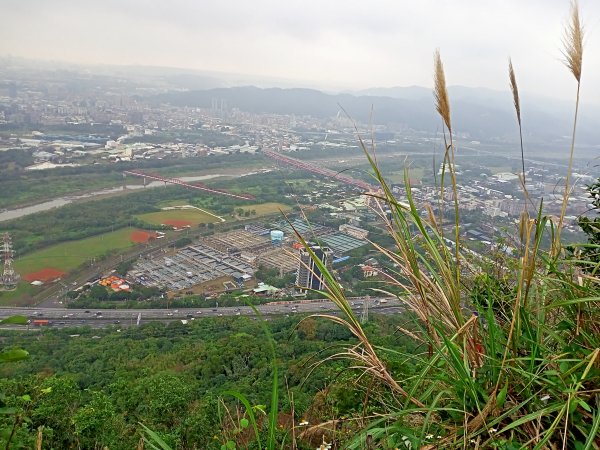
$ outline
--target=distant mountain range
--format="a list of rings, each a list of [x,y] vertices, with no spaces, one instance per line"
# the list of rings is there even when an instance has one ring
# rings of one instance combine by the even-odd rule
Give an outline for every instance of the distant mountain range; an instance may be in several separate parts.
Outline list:
[[[70,72],[97,75],[92,82],[99,83],[98,76],[106,78],[106,84],[114,77],[130,79],[131,85],[155,88],[166,93],[155,95],[149,99],[184,106],[210,107],[213,99],[225,100],[228,106],[250,112],[307,115],[324,118],[336,116],[342,107],[358,122],[368,123],[373,109],[373,123],[389,125],[395,129],[411,129],[432,133],[440,129],[441,122],[435,112],[432,90],[421,86],[376,88],[340,93],[327,93],[314,89],[286,88],[270,86],[295,86],[295,81],[252,77],[248,75],[161,67],[96,65],[91,66],[0,56],[0,72],[12,69],[13,78],[24,70],[50,71],[57,77],[55,69],[60,69],[63,76],[68,77]],[[453,86],[449,88],[453,126],[456,132],[463,133],[468,139],[514,143],[519,139],[511,93],[483,88]],[[572,126],[574,103],[529,95],[521,93],[521,104],[525,143],[540,150],[546,145],[568,146]],[[577,146],[593,157],[600,153],[600,106],[582,103],[580,110],[577,138]]]
[[[155,100],[180,106],[210,107],[213,99],[225,100],[229,108],[236,107],[246,112],[305,115],[323,118],[336,116],[342,107],[355,120],[368,124],[372,107],[374,123],[388,125],[397,129],[408,128],[432,133],[440,129],[440,120],[436,114],[431,89],[417,86],[407,87],[375,88],[352,93],[328,94],[312,89],[259,88],[251,86],[173,92],[157,95]],[[449,88],[453,124],[456,131],[476,140],[515,142],[519,136],[510,93],[481,88],[471,88],[456,86]],[[550,144],[567,142],[572,126],[573,103],[543,98],[522,97],[522,114],[525,137],[530,144]],[[600,108],[582,104],[578,132],[578,142],[584,146],[600,144]]]

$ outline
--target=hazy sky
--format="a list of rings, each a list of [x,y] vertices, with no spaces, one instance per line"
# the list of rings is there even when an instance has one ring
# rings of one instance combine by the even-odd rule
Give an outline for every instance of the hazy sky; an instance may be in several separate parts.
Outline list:
[[[505,90],[507,86],[507,58],[512,57],[521,91],[561,98],[572,98],[576,84],[561,62],[561,38],[569,10],[569,1],[562,0],[291,0],[2,0],[0,19],[0,54],[85,63],[134,64],[191,68],[298,80],[298,85],[340,89],[418,85],[430,87],[433,49],[440,47],[449,85],[479,86]],[[581,93],[585,99],[600,103],[600,0],[580,0],[580,7],[587,32]]]

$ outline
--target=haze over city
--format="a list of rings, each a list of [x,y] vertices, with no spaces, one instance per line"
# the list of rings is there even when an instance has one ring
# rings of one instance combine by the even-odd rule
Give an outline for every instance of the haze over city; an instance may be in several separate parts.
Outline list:
[[[430,0],[416,2],[398,1],[354,2],[336,1],[253,1],[201,2],[190,0],[160,1],[110,0],[101,2],[11,0],[3,2],[0,20],[0,55],[89,64],[160,66],[239,74],[239,82],[261,86],[312,87],[334,91],[396,86],[431,86],[432,53],[436,47],[441,49],[449,84],[507,90],[506,71],[508,56],[513,58],[521,91],[526,95],[541,95],[564,99],[573,97],[574,87],[570,74],[561,66],[561,37],[568,10],[566,1],[551,0],[484,2],[469,0],[442,2]],[[580,4],[586,30],[583,89],[586,102],[600,102],[600,40],[598,34],[600,3],[593,0],[582,0]]]

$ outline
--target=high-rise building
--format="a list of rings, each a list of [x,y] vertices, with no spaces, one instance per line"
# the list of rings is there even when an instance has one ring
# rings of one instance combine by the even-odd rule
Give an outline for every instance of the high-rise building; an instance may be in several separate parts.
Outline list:
[[[315,263],[307,249],[303,248],[300,251],[300,258],[296,280],[296,284],[301,292],[305,292],[309,289],[321,290],[325,287],[321,272]],[[321,246],[314,244],[310,244],[310,248],[315,255],[321,262],[327,266],[329,265],[329,257],[331,253],[330,248]]]

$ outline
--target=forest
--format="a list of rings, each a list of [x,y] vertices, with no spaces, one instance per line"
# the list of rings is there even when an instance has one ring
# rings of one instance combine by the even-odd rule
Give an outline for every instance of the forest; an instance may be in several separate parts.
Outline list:
[[[255,405],[267,405],[271,391],[270,374],[274,362],[284,375],[280,379],[279,433],[289,433],[290,420],[316,422],[322,417],[352,415],[363,408],[354,385],[339,383],[331,387],[333,380],[347,379],[347,364],[338,361],[313,367],[315,355],[328,356],[337,347],[348,344],[353,336],[343,327],[309,317],[298,324],[298,317],[271,319],[267,321],[269,336],[256,318],[240,317],[236,318],[206,318],[184,325],[176,321],[169,324],[151,323],[139,327],[98,329],[89,328],[53,329],[18,333],[3,331],[1,337],[3,350],[19,346],[29,352],[29,359],[0,365],[0,402],[5,414],[0,417],[0,442],[6,443],[12,432],[12,448],[33,448],[39,429],[43,426],[43,448],[67,449],[86,448],[134,449],[141,438],[141,423],[152,429],[173,448],[198,449],[220,449],[232,432],[228,414],[235,414],[240,404],[224,394],[229,388],[241,392]],[[393,333],[396,321],[384,316],[376,316],[366,325],[369,335],[383,343],[403,346],[407,341],[401,336]],[[301,441],[301,448],[309,448],[322,437],[318,434]],[[278,359],[273,362],[268,351],[269,339],[274,339]]]

